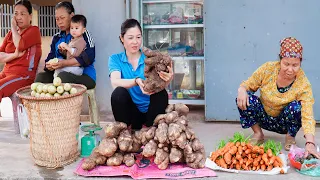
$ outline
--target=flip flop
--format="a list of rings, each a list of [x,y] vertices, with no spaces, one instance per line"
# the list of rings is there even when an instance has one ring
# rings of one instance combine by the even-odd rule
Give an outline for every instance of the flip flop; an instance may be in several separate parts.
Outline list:
[[[289,151],[291,147],[291,145],[295,145],[296,143],[295,139],[289,140],[286,138],[285,141],[284,149],[287,151]]]
[[[249,142],[253,145],[260,145],[264,143],[264,139],[251,138],[250,140],[249,138]]]

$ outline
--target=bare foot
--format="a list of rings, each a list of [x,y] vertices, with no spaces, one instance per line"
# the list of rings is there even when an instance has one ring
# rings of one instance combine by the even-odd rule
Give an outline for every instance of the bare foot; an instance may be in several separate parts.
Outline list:
[[[295,139],[295,137],[293,137],[288,134],[286,134],[285,139],[285,147],[284,147],[286,151],[289,151],[291,147],[291,145],[292,145],[296,144]]]
[[[259,133],[255,132],[251,138],[250,141],[252,144],[262,144],[264,141],[264,134],[261,132],[257,132]]]

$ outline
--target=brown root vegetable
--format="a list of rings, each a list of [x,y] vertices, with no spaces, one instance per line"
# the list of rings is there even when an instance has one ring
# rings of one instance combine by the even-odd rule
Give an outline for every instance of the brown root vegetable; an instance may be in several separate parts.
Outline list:
[[[198,138],[195,138],[192,142],[191,146],[192,146],[193,151],[198,151],[204,149],[204,146],[203,145]]]
[[[195,153],[196,158],[193,162],[189,163],[187,161],[187,165],[192,168],[197,169],[206,167],[205,166],[205,164],[206,158],[204,154],[200,152],[196,152],[198,153]]]
[[[95,160],[88,158],[87,159],[86,158],[81,166],[82,169],[85,170],[90,170],[94,169],[96,165]]]
[[[184,156],[187,163],[191,163],[195,161],[196,157],[196,156],[193,152],[192,148],[190,144],[187,144],[185,147],[184,152]]]
[[[176,103],[174,107],[175,107],[175,112],[176,110],[179,114],[179,116],[185,115],[185,116],[189,113],[189,109],[186,105],[181,103]]]
[[[185,126],[186,128],[188,125],[188,121],[186,117],[187,116],[181,116],[177,118],[174,120],[174,123]],[[183,130],[185,130],[184,128]]]
[[[179,114],[178,116],[178,112],[174,111],[171,112],[166,115],[166,119],[165,120],[167,124],[169,124],[173,122],[174,122],[175,119],[178,118]]]
[[[100,154],[107,157],[111,157],[116,151],[118,147],[117,142],[115,138],[106,138],[108,139],[103,139],[100,143],[100,144],[97,149]]]
[[[169,157],[170,161],[170,163],[174,163],[178,162],[182,159],[183,155],[183,154],[182,150],[181,150],[177,148],[173,147],[174,148],[171,148]]]
[[[185,132],[188,140],[193,140],[195,137],[195,133],[191,128],[187,127],[186,126]]]
[[[130,148],[131,146],[132,148],[133,139],[130,132],[126,128],[126,130],[121,131],[117,141],[119,146],[119,149],[124,152],[127,152]]]
[[[155,133],[156,127],[153,127],[149,128],[147,132],[145,134],[146,139],[149,140],[153,139],[155,135]]]
[[[144,157],[150,157],[154,155],[156,153],[157,149],[157,145],[155,141],[154,140],[150,140],[145,146],[143,149],[142,154]]]
[[[123,155],[120,153],[115,153],[114,155],[108,158],[107,163],[108,166],[118,166],[122,164],[123,159]]]
[[[118,136],[121,131],[127,128],[127,125],[125,123],[121,122],[111,122],[113,123],[108,123],[105,128],[105,132],[106,138],[114,138]]]
[[[152,92],[156,93],[161,91],[162,90],[166,87],[166,82],[161,78],[160,77],[158,73],[161,71],[165,72],[169,72],[167,66],[171,66],[170,65],[172,61],[171,57],[167,55],[163,55],[163,54],[159,52],[153,51],[147,48],[143,48],[143,50],[144,54],[148,57],[145,59],[145,75],[146,79],[144,82],[144,91],[148,92]]]
[[[185,133],[183,132],[182,132],[179,137],[175,140],[175,146],[176,144],[179,148],[184,149],[187,143],[187,138]]]
[[[167,135],[168,131],[168,125],[166,123],[162,123],[158,125],[158,127],[155,132],[155,137],[154,139],[158,141],[160,143],[164,143],[168,141]]]
[[[134,141],[133,140],[132,147],[131,145],[127,152],[135,153],[140,151],[140,149],[142,145]]]
[[[125,154],[123,158],[123,162],[126,166],[130,167],[134,165],[135,163],[135,157],[133,153],[127,153],[129,154]]]
[[[101,155],[97,157],[95,161],[97,165],[102,165],[106,163],[107,157]]]
[[[155,160],[154,158],[154,163],[157,164],[159,169],[163,169],[162,170],[167,168],[169,163],[169,153],[164,150],[159,148],[156,153]]]
[[[180,135],[182,132],[183,131],[179,125],[175,123],[171,123],[170,125],[169,123],[168,132],[168,138],[170,141],[171,142],[175,140],[180,137]]]
[[[205,165],[205,161],[206,159],[204,150],[199,151],[195,152],[192,150],[192,146],[189,144],[187,144],[184,150],[184,155],[187,165],[192,168],[203,168]],[[226,164],[225,163],[222,157],[220,160],[223,160],[224,164]]]
[[[160,121],[165,121],[167,114],[160,114],[158,115],[157,115],[154,121],[154,125],[156,125],[160,124]]]
[[[165,111],[166,113],[170,113],[170,112],[174,111],[174,104],[169,104],[166,109]]]

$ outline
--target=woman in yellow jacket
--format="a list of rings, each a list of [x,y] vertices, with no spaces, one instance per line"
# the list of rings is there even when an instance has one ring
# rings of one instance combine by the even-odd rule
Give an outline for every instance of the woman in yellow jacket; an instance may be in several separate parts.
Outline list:
[[[247,128],[251,127],[254,132],[253,140],[259,143],[264,141],[264,135],[261,128],[282,134],[286,134],[285,141],[285,149],[289,150],[291,145],[295,143],[295,136],[302,126],[306,140],[306,152],[314,155],[320,158],[320,155],[317,153],[314,136],[315,132],[315,121],[313,115],[313,108],[314,100],[310,83],[301,67],[303,48],[300,42],[291,36],[282,40],[279,57],[281,61],[269,62],[265,63],[254,72],[253,75],[241,84],[238,90],[237,104],[240,114],[240,121],[243,128]],[[260,88],[260,98],[252,94]]]

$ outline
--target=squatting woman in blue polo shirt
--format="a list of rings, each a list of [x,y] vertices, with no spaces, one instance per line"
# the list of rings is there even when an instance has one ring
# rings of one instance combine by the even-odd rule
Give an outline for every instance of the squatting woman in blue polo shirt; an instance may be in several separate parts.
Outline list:
[[[114,91],[111,96],[111,105],[115,120],[121,122],[125,123],[133,129],[141,129],[144,123],[148,127],[152,125],[155,118],[158,114],[163,114],[168,104],[168,95],[165,89],[157,93],[147,92],[143,91],[144,70],[144,59],[147,57],[142,53],[140,49],[142,42],[142,34],[141,27],[138,21],[134,19],[128,19],[122,23],[120,39],[125,49],[124,52],[110,56],[109,61],[109,74]],[[172,68],[169,66],[169,73],[164,72],[160,72],[160,77],[169,84],[173,77]]]

